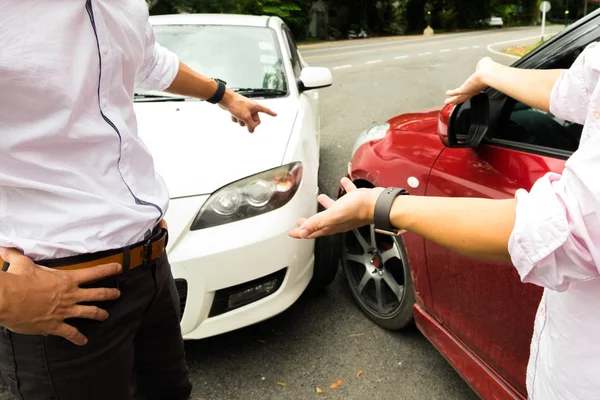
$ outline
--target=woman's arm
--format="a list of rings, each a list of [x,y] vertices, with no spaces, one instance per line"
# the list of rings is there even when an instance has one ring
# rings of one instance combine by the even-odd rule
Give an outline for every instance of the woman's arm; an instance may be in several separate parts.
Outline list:
[[[491,87],[518,101],[522,102],[534,108],[545,111],[549,111],[552,91],[559,77],[566,70],[558,69],[551,70],[525,69],[510,67],[494,62],[491,58],[487,57],[479,61],[475,73],[470,77],[458,88],[447,92],[446,104],[458,104],[464,102],[483,91],[486,87]]]
[[[415,233],[453,251],[469,256],[494,260],[510,261],[508,250],[508,242],[515,223],[516,199],[500,200],[469,198],[449,198],[414,196],[399,196],[393,204],[389,220],[393,226]],[[347,178],[343,178],[341,182],[347,194],[335,201],[324,195],[319,196],[319,200],[326,210],[308,219],[298,220],[298,228],[293,229],[289,235],[295,238],[311,238],[343,232],[374,223],[375,204],[384,188],[366,189],[359,189]]]
[[[402,227],[408,231],[415,233],[455,252],[472,257],[506,261],[511,261],[508,249],[508,242],[515,223],[516,207],[517,203],[516,199],[500,200],[473,198],[451,198],[408,196],[400,196],[395,200],[391,211],[390,220],[393,226]]]

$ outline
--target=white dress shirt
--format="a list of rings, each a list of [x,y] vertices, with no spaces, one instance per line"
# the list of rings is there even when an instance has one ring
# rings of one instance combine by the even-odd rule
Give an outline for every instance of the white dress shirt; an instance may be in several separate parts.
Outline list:
[[[146,0],[89,0],[56,2],[45,0],[1,0],[0,7],[0,246],[19,248],[34,259],[54,258],[121,247],[143,239],[165,213],[169,198],[165,183],[155,172],[152,157],[138,135],[133,105],[134,87],[162,90],[170,86],[178,71],[178,57],[157,44],[148,17]]]
[[[536,316],[527,376],[528,397],[533,400],[600,400],[600,180],[598,176],[600,167],[600,45],[593,43],[585,49],[568,71],[563,72],[553,88],[550,104],[550,111],[559,118],[584,125],[579,149],[569,159],[562,174],[549,173],[538,181],[529,192],[522,190],[517,192],[518,205],[515,227],[510,239],[509,248],[514,263],[522,280],[546,288]]]

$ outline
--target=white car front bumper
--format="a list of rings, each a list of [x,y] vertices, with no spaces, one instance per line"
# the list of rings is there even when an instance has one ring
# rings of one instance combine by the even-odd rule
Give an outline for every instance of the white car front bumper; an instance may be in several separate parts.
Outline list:
[[[182,315],[181,326],[184,339],[198,339],[220,334],[247,326],[275,316],[288,308],[299,298],[312,278],[314,261],[314,240],[297,240],[289,237],[288,233],[299,217],[306,217],[315,213],[317,208],[316,196],[299,191],[289,203],[280,209],[255,217],[233,223],[195,231],[188,230],[197,212],[209,196],[204,196],[172,200],[165,218],[169,226],[169,239],[168,254],[184,310]],[[259,285],[264,289],[265,277],[270,281],[279,277],[279,289],[265,297],[230,311],[226,310],[233,291],[238,294]]]

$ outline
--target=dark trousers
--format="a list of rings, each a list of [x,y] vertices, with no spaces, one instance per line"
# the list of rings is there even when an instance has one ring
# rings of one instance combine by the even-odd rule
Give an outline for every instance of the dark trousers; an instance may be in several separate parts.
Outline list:
[[[131,270],[87,287],[118,287],[122,293],[118,300],[96,303],[109,312],[109,319],[102,322],[79,319],[65,321],[75,326],[89,339],[87,346],[79,347],[60,337],[15,334],[2,327],[0,333],[0,370],[11,391],[20,400],[99,400],[160,399],[179,400],[190,399],[191,387],[179,322],[179,300],[167,256],[165,252],[157,262]]]

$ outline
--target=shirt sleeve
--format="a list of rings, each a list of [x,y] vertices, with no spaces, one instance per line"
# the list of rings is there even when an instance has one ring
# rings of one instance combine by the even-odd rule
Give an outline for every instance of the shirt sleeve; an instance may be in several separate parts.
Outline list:
[[[600,133],[591,131],[592,136],[582,146],[566,163],[562,175],[549,173],[537,181],[529,192],[522,190],[517,191],[517,209],[515,225],[509,241],[509,253],[522,281],[557,291],[566,291],[571,283],[587,281],[600,276],[600,181],[597,176],[600,169]]]
[[[596,88],[600,71],[600,46],[592,42],[580,55],[569,70],[562,73],[553,87],[550,104],[550,111],[559,118],[585,125],[584,132],[589,137],[566,163],[562,174],[548,173],[534,184],[530,191],[520,190],[516,192],[517,206],[515,225],[509,241],[509,252],[523,282],[535,284],[555,291],[566,291],[571,283],[590,280],[600,276],[600,180],[596,178],[600,167],[600,133],[596,131],[600,125],[600,121],[589,121],[590,96],[597,94]]]
[[[558,118],[580,124],[584,124],[586,119],[590,101],[590,95],[593,91],[597,82],[597,78],[596,68],[599,67],[600,47],[597,42],[593,42],[585,48],[583,52],[579,55],[571,67],[560,75],[552,90],[550,102],[550,112]]]
[[[144,89],[162,91],[169,87],[175,78],[179,70],[179,59],[177,55],[160,45],[155,39],[154,31],[150,22],[147,22],[145,34],[145,46],[143,62],[136,75],[136,87]]]

